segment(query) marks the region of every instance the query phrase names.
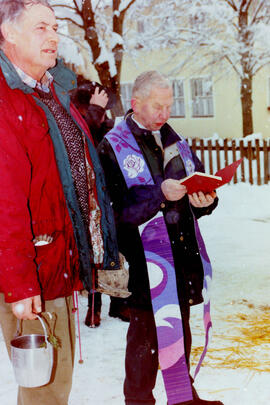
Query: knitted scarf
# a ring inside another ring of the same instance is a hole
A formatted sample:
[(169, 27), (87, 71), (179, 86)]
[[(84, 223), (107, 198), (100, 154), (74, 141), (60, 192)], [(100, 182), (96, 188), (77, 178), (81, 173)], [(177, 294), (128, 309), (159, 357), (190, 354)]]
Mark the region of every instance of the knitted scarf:
[(42, 101), (50, 110), (61, 133), (68, 156), (72, 176), (75, 190), (84, 224), (88, 235), (89, 241), (92, 245), (95, 263), (102, 263), (103, 259), (103, 246), (100, 221), (101, 215), (99, 207), (93, 190), (95, 182), (95, 175), (93, 170), (86, 157), (86, 149), (85, 138), (82, 133), (73, 120), (61, 104), (56, 101), (51, 91), (47, 93), (36, 88), (36, 91), (39, 95)]

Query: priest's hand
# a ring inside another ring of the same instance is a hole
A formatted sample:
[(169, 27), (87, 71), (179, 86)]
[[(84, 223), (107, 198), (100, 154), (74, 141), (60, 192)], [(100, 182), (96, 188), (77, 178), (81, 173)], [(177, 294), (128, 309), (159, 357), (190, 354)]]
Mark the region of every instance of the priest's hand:
[(200, 208), (207, 207), (211, 205), (216, 197), (216, 193), (214, 192), (212, 192), (208, 194), (204, 194), (202, 191), (188, 195), (190, 203), (195, 207)]
[(175, 201), (179, 200), (184, 197), (187, 191), (186, 187), (183, 185), (179, 184), (179, 181), (174, 179), (167, 179), (163, 181), (161, 185), (161, 189), (166, 199), (170, 201)]

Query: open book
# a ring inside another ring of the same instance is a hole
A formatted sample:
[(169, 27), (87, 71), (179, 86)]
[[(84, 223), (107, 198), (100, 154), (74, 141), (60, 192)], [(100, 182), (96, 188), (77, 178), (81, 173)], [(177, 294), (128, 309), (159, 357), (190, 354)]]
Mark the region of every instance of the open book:
[(186, 186), (188, 194), (192, 194), (192, 193), (201, 191), (204, 193), (209, 193), (221, 186), (229, 182), (232, 178), (237, 169), (241, 162), (242, 162), (243, 158), (242, 158), (229, 165), (224, 168), (217, 171), (215, 175), (210, 175), (205, 173), (199, 172), (195, 172), (189, 176), (184, 178), (180, 180), (180, 184), (182, 184)]

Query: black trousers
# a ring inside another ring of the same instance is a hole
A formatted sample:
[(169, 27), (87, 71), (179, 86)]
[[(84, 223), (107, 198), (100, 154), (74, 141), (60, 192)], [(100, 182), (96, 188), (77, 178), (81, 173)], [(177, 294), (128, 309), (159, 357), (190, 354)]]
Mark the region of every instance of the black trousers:
[[(155, 399), (152, 392), (155, 386), (158, 368), (158, 351), (156, 329), (152, 310), (146, 310), (130, 308), (130, 323), (127, 335), (126, 357), (125, 361), (126, 375), (124, 385), (125, 405), (155, 404)], [(182, 305), (181, 310), (184, 333), (184, 339), (186, 360), (189, 369), (189, 362), (192, 340), (189, 322), (190, 312), (189, 306)]]
[[(89, 293), (88, 296), (88, 307), (92, 309), (92, 303), (94, 302), (94, 313), (101, 312), (102, 300), (102, 294), (98, 292), (93, 293), (95, 294)], [(118, 312), (119, 311), (124, 307), (128, 306), (127, 300), (125, 298), (115, 297), (110, 296), (110, 310)]]

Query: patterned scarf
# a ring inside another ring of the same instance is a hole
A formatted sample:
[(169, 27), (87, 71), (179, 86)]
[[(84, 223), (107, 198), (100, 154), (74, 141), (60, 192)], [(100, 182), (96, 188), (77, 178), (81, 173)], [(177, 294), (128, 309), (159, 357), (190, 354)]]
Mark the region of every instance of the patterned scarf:
[(45, 92), (36, 87), (35, 90), (39, 95), (43, 103), (48, 107), (54, 118), (62, 136), (64, 142), (68, 157), (75, 189), (83, 221), (93, 248), (94, 258), (94, 263), (102, 263), (104, 254), (100, 221), (101, 217), (100, 209), (97, 202), (94, 194), (95, 176), (94, 171), (86, 157), (86, 142), (84, 136), (71, 117), (60, 103), (55, 100), (51, 91)]

